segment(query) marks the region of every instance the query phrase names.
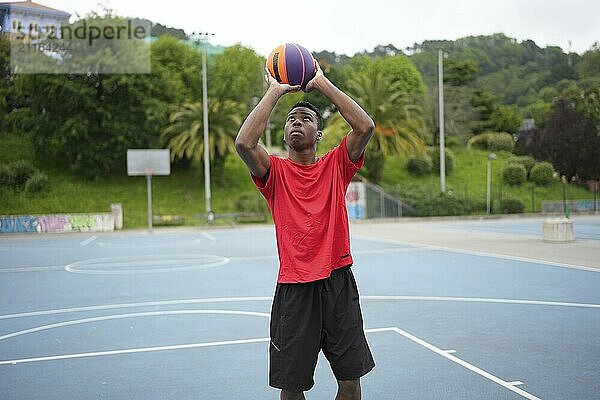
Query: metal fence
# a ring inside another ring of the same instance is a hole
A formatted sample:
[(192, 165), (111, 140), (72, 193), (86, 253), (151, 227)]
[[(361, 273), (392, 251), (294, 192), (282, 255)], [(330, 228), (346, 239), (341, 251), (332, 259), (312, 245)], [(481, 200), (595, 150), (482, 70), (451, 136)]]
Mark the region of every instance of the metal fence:
[(596, 212), (600, 211), (600, 201), (597, 199), (593, 200), (580, 200), (558, 201), (542, 201), (542, 213), (549, 214), (563, 213), (569, 210), (569, 212)]
[(349, 218), (354, 219), (393, 218), (398, 218), (407, 214), (413, 214), (415, 210), (410, 206), (386, 191), (381, 187), (375, 184), (369, 182), (357, 176), (355, 180), (352, 182), (346, 197), (348, 208)]
[(395, 185), (386, 187), (386, 192), (394, 197), (409, 204), (414, 212), (409, 212), (405, 207), (402, 216), (429, 216), (470, 215), (520, 213), (536, 213), (553, 214), (570, 212), (577, 213), (600, 213), (600, 192), (589, 192), (589, 198), (579, 198), (580, 192), (574, 199), (568, 184), (563, 187), (562, 195), (548, 197), (548, 192), (542, 188), (532, 186), (528, 188), (499, 185), (491, 190), (488, 205), (486, 192), (474, 191), (467, 185), (457, 188), (448, 187), (445, 193), (440, 193), (439, 187), (427, 185), (414, 185)]

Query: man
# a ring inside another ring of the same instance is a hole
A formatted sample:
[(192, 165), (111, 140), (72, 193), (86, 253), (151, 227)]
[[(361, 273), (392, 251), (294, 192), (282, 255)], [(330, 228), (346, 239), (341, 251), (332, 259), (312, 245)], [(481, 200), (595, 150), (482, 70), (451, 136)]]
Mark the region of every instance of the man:
[(323, 122), (318, 109), (309, 103), (301, 102), (292, 107), (287, 117), (284, 128), (284, 140), (288, 147), (288, 159), (270, 156), (258, 141), (279, 98), (287, 93), (300, 90), (299, 86), (280, 84), (266, 72), (269, 87), (263, 97), (244, 122), (235, 141), (237, 151), (250, 170), (253, 181), (267, 201), (275, 223), (280, 266), (270, 319), (270, 362), (269, 385), (281, 389), (281, 400), (305, 399), (303, 391), (311, 389), (314, 383), (313, 378), (319, 351), (323, 351), (330, 364), (338, 383), (337, 400), (357, 400), (361, 398), (360, 378), (374, 368), (374, 362), (365, 337), (357, 287), (350, 267), (353, 262), (350, 251), (348, 219), (345, 201), (345, 194), (352, 178), (364, 163), (364, 150), (374, 131), (374, 122), (358, 104), (329, 81), (316, 63), (317, 69), (315, 77), (307, 84), (305, 91), (318, 90), (333, 103), (352, 128), (339, 145), (320, 158), (316, 157), (316, 144), (322, 137)]

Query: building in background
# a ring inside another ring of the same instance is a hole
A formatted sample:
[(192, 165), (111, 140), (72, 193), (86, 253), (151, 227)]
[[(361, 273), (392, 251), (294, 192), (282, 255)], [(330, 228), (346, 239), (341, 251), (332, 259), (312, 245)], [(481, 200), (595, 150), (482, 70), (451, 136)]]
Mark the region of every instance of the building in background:
[(41, 36), (51, 36), (60, 37), (61, 26), (68, 23), (71, 14), (30, 1), (18, 1), (16, 2), (6, 2), (0, 3), (0, 24), (3, 33), (20, 37), (26, 37), (35, 38)]

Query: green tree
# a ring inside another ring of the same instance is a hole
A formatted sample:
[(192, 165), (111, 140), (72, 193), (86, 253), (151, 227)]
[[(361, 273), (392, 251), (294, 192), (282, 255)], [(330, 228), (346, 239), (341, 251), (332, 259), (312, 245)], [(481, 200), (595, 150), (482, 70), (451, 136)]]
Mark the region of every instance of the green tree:
[(126, 149), (131, 148), (141, 148), (155, 146), (159, 131), (155, 123), (165, 108), (159, 98), (160, 82), (155, 82), (153, 76), (135, 75), (108, 75), (91, 74), (87, 75), (19, 75), (15, 83), (19, 108), (10, 115), (11, 131), (30, 134), (37, 157), (46, 161), (52, 161), (69, 170), (90, 177), (97, 177), (125, 170)]
[(345, 81), (350, 81), (355, 74), (363, 72), (369, 73), (374, 70), (382, 72), (389, 80), (389, 83), (397, 82), (398, 88), (404, 92), (408, 97), (412, 99), (413, 103), (421, 105), (424, 100), (425, 88), (421, 75), (409, 58), (403, 55), (398, 55), (394, 56), (388, 56), (381, 58), (371, 58), (364, 56), (355, 56), (352, 61), (344, 71), (346, 77)]
[(201, 79), (201, 55), (198, 51), (187, 44), (170, 35), (163, 35), (156, 40), (152, 45), (151, 50), (152, 74), (158, 76), (164, 83), (162, 96), (172, 103), (179, 104), (201, 99), (202, 94)]
[(526, 118), (530, 118), (534, 119), (535, 124), (538, 128), (543, 129), (546, 125), (549, 117), (552, 111), (552, 103), (541, 101), (536, 101), (535, 103), (531, 104), (524, 109), (524, 114)]
[(444, 62), (444, 83), (454, 86), (465, 86), (473, 82), (476, 78), (478, 70), (476, 62), (470, 59), (462, 61), (455, 61), (450, 59)]
[(597, 134), (600, 135), (600, 80), (595, 86), (587, 87), (581, 87), (577, 85), (571, 87), (562, 94), (574, 104), (578, 111), (587, 117), (594, 124)]
[(497, 98), (490, 93), (482, 89), (478, 89), (473, 92), (471, 100), (471, 104), (477, 116), (475, 120), (472, 121), (471, 126), (473, 133), (478, 134), (482, 132), (494, 129), (494, 124), (492, 120), (492, 115), (497, 106)]
[(5, 119), (11, 108), (10, 100), (12, 95), (11, 90), (11, 81), (10, 50), (10, 42), (4, 35), (0, 35), (0, 129), (4, 128)]
[[(171, 113), (169, 119), (169, 124), (163, 131), (161, 137), (163, 142), (171, 151), (172, 160), (187, 158), (198, 163), (203, 163), (204, 144), (203, 106), (201, 102), (183, 104), (179, 109)], [(211, 163), (211, 170), (218, 182), (223, 183), (224, 179), (223, 166), (227, 155), (234, 150), (234, 139), (242, 122), (243, 106), (232, 100), (219, 100), (210, 98), (208, 102), (209, 120), (209, 152)]]
[(215, 98), (222, 100), (233, 100), (244, 105), (246, 112), (261, 95), (263, 91), (263, 79), (265, 64), (264, 58), (258, 55), (251, 49), (245, 47), (240, 44), (236, 44), (227, 48), (220, 54), (215, 57), (213, 66), (209, 70), (209, 96)]
[(570, 178), (576, 176), (586, 179), (600, 179), (600, 140), (593, 122), (577, 109), (576, 104), (569, 99), (559, 98), (554, 105), (553, 111), (545, 129), (532, 132), (533, 137), (522, 147), (525, 152), (532, 155), (537, 159), (550, 161), (561, 174)]
[(583, 55), (580, 61), (576, 66), (577, 71), (581, 77), (595, 77), (600, 76), (600, 42), (595, 42), (593, 46), (587, 51)]
[(384, 159), (390, 154), (396, 154), (405, 155), (422, 152), (424, 148), (425, 122), (423, 107), (425, 99), (425, 87), (418, 71), (408, 58), (403, 55), (398, 55), (379, 58), (355, 57), (345, 71), (346, 79), (346, 88), (349, 93), (367, 112), (373, 119), (375, 123), (375, 133), (368, 146), (365, 156), (365, 175), (374, 182), (380, 182), (382, 176)]
[[(347, 82), (349, 93), (367, 112), (375, 122), (375, 131), (365, 153), (365, 172), (367, 177), (374, 182), (381, 182), (384, 158), (391, 154), (397, 154), (406, 155), (423, 151), (424, 123), (420, 106), (413, 104), (403, 87), (402, 82), (395, 81), (383, 71), (372, 69), (357, 74)], [(339, 113), (334, 116), (331, 124), (326, 132), (326, 136), (332, 134), (337, 138), (342, 132), (346, 132), (349, 128)]]
[(500, 132), (507, 132), (512, 134), (516, 133), (522, 121), (522, 118), (518, 110), (515, 106), (507, 106), (501, 105), (493, 111), (490, 117), (491, 122), (494, 126), (494, 130)]
[[(452, 41), (428, 41), (413, 45), (411, 59), (422, 73), (425, 81), (431, 88), (437, 83), (437, 53), (440, 48), (448, 53), (450, 58), (444, 61), (446, 79), (447, 83), (460, 84), (461, 75), (452, 74), (455, 66), (472, 60), (478, 68), (476, 79), (469, 83), (469, 86), (495, 95), (500, 104), (514, 104), (524, 109), (539, 100), (537, 94), (543, 87), (555, 87), (560, 93), (559, 82), (566, 80), (573, 82), (577, 77), (576, 71), (571, 65), (580, 63), (577, 54), (565, 54), (560, 48), (553, 46), (541, 48), (529, 39), (520, 43), (515, 39), (500, 33), (486, 36), (471, 36)], [(585, 69), (584, 65), (595, 65), (590, 53), (590, 64), (583, 63), (581, 67)], [(476, 125), (474, 127), (476, 133), (486, 130)], [(552, 103), (552, 98), (544, 100)]]
[[(465, 143), (471, 135), (471, 125), (478, 115), (471, 103), (473, 90), (471, 88), (462, 86), (447, 86), (444, 90), (444, 120), (445, 134), (449, 137), (455, 137), (458, 143)], [(437, 86), (429, 89), (426, 100), (426, 120), (428, 128), (431, 133), (431, 138), (427, 137), (429, 145), (437, 145), (439, 142), (439, 113), (438, 90)]]
[[(195, 69), (198, 64), (193, 50), (166, 36), (157, 40), (151, 51), (152, 74), (62, 74), (16, 75), (13, 84), (15, 110), (6, 118), (11, 130), (18, 134), (30, 134), (38, 159), (54, 163), (63, 168), (90, 177), (95, 177), (125, 172), (126, 150), (130, 148), (145, 148), (158, 146), (161, 129), (166, 123), (170, 106), (191, 97), (194, 83), (198, 87)], [(104, 18), (102, 24), (116, 23), (121, 20), (109, 16), (92, 15), (92, 19)]]

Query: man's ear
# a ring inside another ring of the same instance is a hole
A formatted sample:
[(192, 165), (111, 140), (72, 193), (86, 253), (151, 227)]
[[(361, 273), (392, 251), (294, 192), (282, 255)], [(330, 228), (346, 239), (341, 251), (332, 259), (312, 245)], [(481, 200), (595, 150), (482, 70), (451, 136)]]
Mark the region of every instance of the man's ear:
[(322, 131), (318, 131), (317, 133), (316, 140), (319, 141), (322, 139), (322, 133), (323, 135)]

